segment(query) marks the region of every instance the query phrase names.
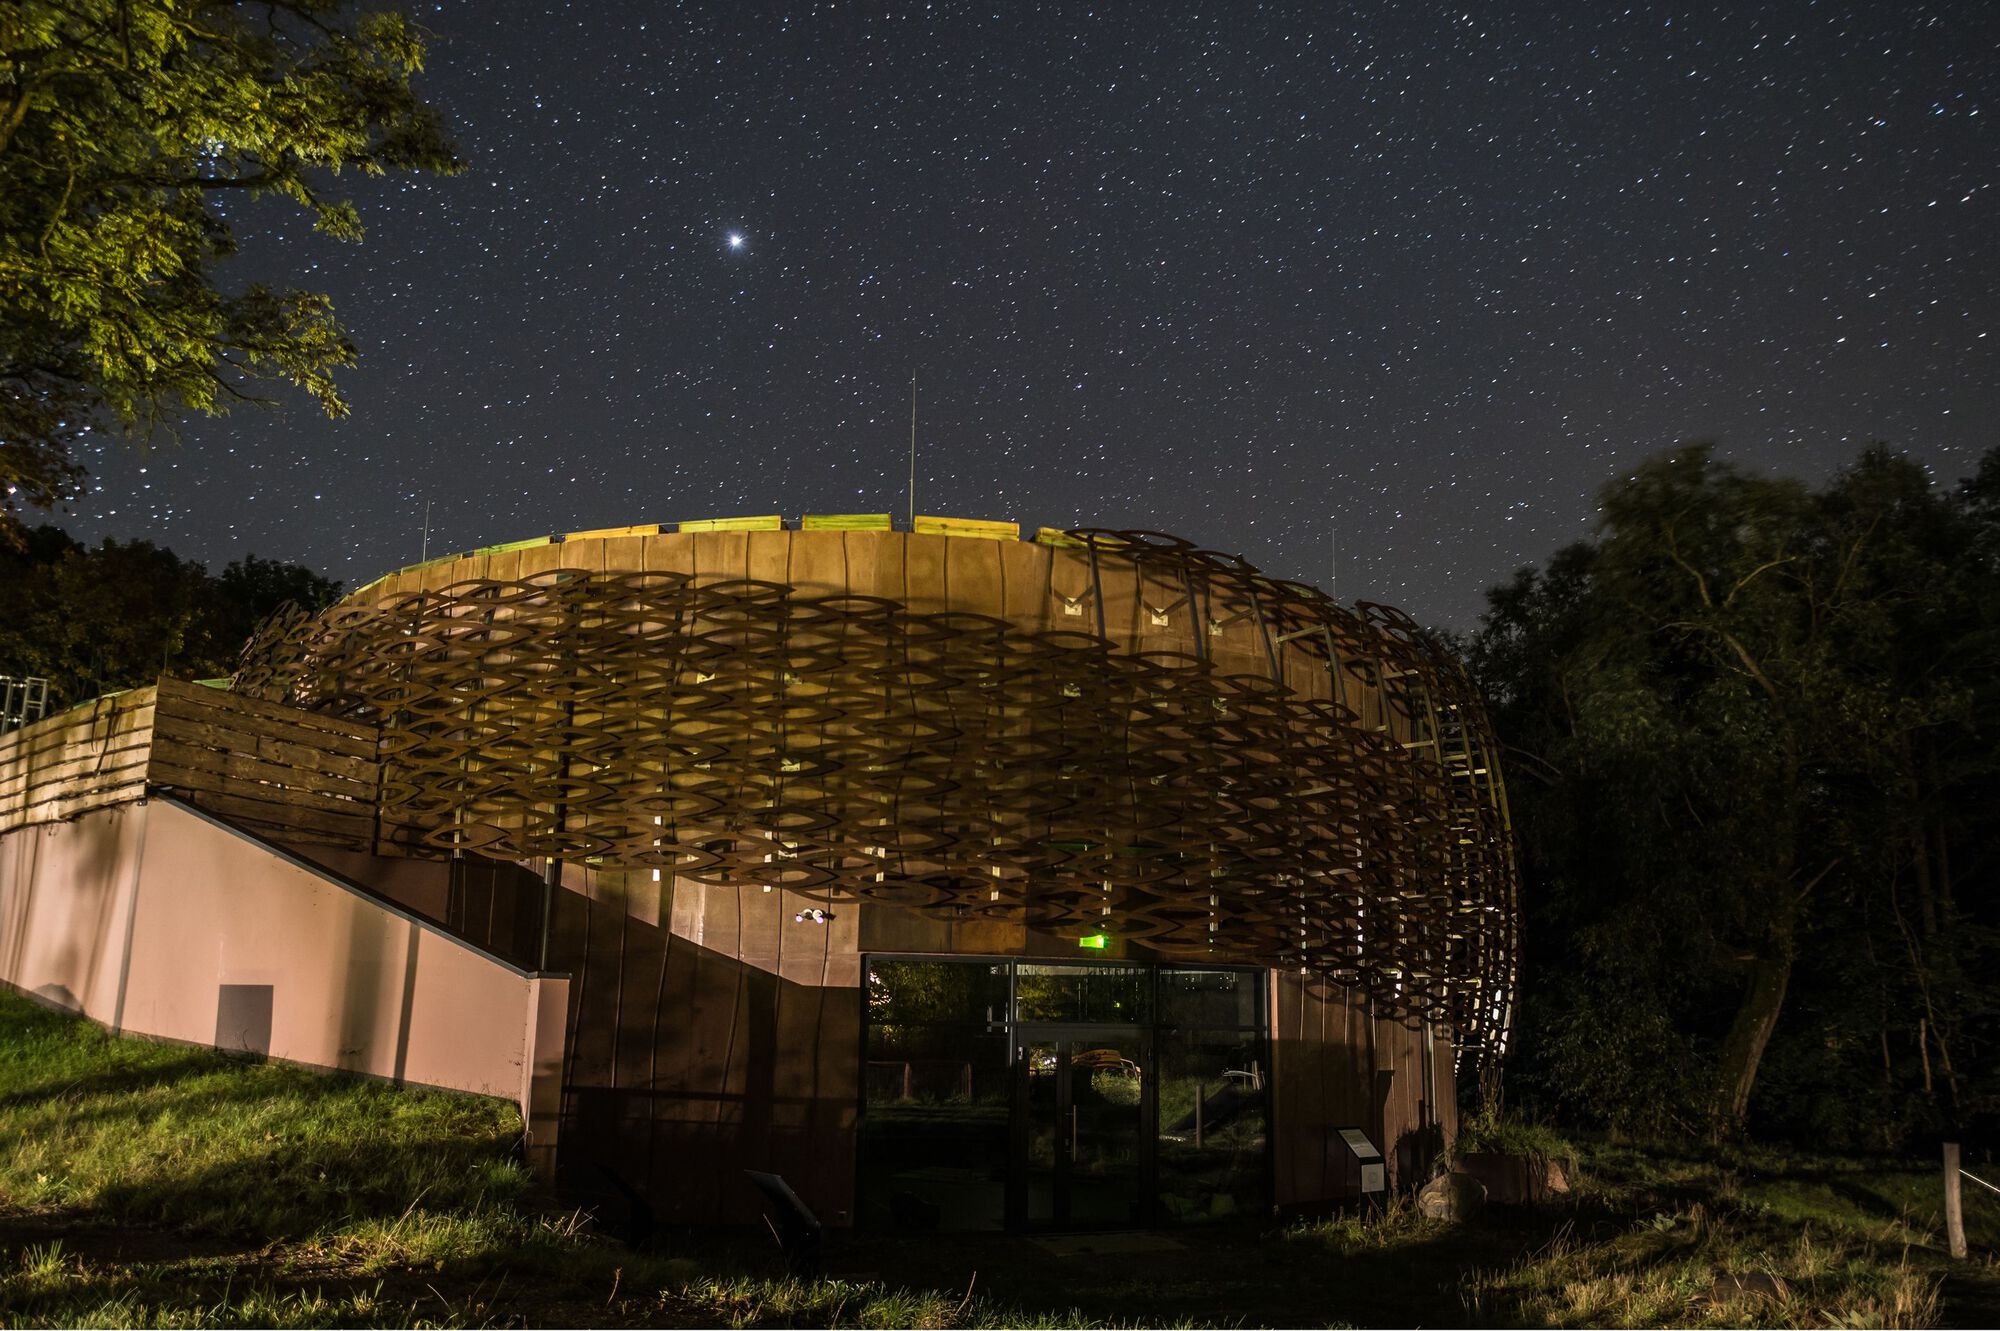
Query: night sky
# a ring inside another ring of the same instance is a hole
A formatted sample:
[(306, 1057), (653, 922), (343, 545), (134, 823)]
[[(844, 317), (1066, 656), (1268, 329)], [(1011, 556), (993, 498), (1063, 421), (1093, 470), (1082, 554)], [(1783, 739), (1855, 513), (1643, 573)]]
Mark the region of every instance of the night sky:
[(1469, 626), (1487, 585), (1590, 531), (1598, 485), (1677, 440), (1714, 437), (1737, 460), (1817, 480), (1873, 438), (1905, 448), (1953, 482), (2000, 438), (2000, 5), (1530, 6), (828, 5), (462, 2), (421, 9), (438, 39), (422, 89), (448, 113), (471, 167), (462, 177), (359, 183), (368, 242), (339, 246), (238, 200), (239, 272), (328, 289), (364, 353), (343, 380), (354, 414), (329, 424), (307, 402), (188, 425), (181, 443), (140, 458), (116, 446), (89, 457), (99, 485), (65, 523), (80, 536), (146, 537), (217, 565), (246, 553), (302, 560), (354, 586), (419, 556), (425, 501), (436, 502), (431, 553), (570, 529), (756, 513), (904, 511), (911, 375), (919, 379), (919, 512), (1040, 524), (1162, 528), (1323, 586), (1337, 525), (1340, 596), (1391, 601), (1429, 622)]

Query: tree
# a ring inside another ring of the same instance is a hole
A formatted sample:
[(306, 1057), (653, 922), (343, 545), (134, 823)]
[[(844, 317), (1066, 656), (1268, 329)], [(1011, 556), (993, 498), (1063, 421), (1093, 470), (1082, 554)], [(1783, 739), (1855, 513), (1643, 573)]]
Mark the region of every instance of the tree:
[[(1955, 920), (1937, 839), (1969, 793), (1967, 758), (1993, 751), (1967, 682), (1988, 677), (1968, 498), (1939, 494), (1919, 467), (1882, 449), (1870, 450), (1820, 492), (1726, 467), (1704, 446), (1658, 458), (1604, 492), (1600, 535), (1496, 591), (1472, 654), (1513, 762), (1541, 954), (1528, 957), (1550, 980), (1524, 1011), (1540, 1032), (1545, 1087), (1597, 1086), (1648, 1127), (1739, 1127), (1803, 964), (1822, 1041), (1817, 1062), (1851, 1059), (1858, 972), (1874, 979), (1893, 1099), (1892, 1008), (1915, 1007), (1924, 1056), (1951, 1070), (1950, 1043), (1986, 1019), (1965, 959), (1979, 937)], [(1678, 1061), (1694, 1071), (1677, 1082), (1660, 1071)]]
[(258, 622), (288, 601), (316, 611), (336, 599), (340, 587), (302, 567), (250, 556), (227, 566), (219, 576), (150, 543), (108, 540), (89, 550), (51, 526), (26, 531), (20, 551), (0, 551), (0, 674), (48, 676), (57, 704), (77, 703), (106, 692), (147, 684), (164, 672), (192, 679), (233, 674), (238, 654)]
[(323, 294), (258, 285), (224, 286), (217, 265), (236, 251), (236, 235), (216, 203), (224, 196), (279, 199), (307, 210), (319, 231), (349, 241), (363, 234), (356, 208), (321, 183), (329, 171), (456, 170), (459, 165), (438, 115), (411, 90), (425, 53), (423, 34), (400, 13), (350, 14), (344, 0), (16, 0), (0, 8), (0, 541), (19, 544), (21, 507), (54, 505), (75, 493), (83, 477), (72, 450), (84, 433), (107, 427), (146, 437), (190, 412), (223, 413), (235, 404), (269, 402), (267, 385), (286, 381), (304, 390), (332, 417), (346, 410), (332, 378), (357, 352)]

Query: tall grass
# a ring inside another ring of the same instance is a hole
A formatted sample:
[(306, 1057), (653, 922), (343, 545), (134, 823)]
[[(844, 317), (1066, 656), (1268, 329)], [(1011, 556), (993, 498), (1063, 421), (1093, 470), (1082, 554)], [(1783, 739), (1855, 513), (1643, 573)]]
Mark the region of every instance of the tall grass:
[[(1096, 1324), (1080, 1312), (1020, 1313), (987, 1299), (860, 1282), (776, 1280), (731, 1257), (705, 1262), (645, 1257), (593, 1237), (586, 1216), (546, 1204), (513, 1154), (521, 1132), (516, 1108), (495, 1100), (408, 1089), (113, 1035), (0, 990), (0, 1220), (88, 1238), (116, 1226), (110, 1252), (85, 1252), (64, 1238), (0, 1249), (0, 1325), (324, 1326), (525, 1324), (955, 1326)], [(131, 1261), (114, 1252), (132, 1230), (154, 1233), (165, 1260)]]
[(163, 1224), (218, 1234), (280, 1239), (305, 1236), (334, 1225), (397, 1215), (418, 1204), (437, 1210), (476, 1212), (512, 1208), (528, 1193), (531, 1180), (509, 1155), (521, 1132), (517, 1110), (501, 1101), (409, 1090), (277, 1064), (251, 1064), (210, 1051), (111, 1036), (91, 1023), (40, 1008), (10, 993), (0, 996), (0, 1207), (78, 1212), (119, 1223)]
[(1936, 1324), (1940, 1309), (1938, 1276), (1916, 1271), (1907, 1252), (1887, 1255), (1865, 1242), (1806, 1230), (1775, 1243), (1755, 1225), (1714, 1215), (1698, 1204), (1685, 1212), (1654, 1218), (1610, 1239), (1590, 1240), (1565, 1230), (1541, 1250), (1506, 1269), (1472, 1276), (1464, 1290), (1468, 1319), (1476, 1323), (1551, 1326), (1823, 1326), (1928, 1327)]
[[(382, 1085), (124, 1038), (0, 992), (0, 1237), (0, 1300), (0, 1326), (109, 1325), (238, 1326), (434, 1325), (971, 1326), (1224, 1325), (1441, 1322), (1555, 1326), (1933, 1326), (1941, 1316), (1934, 1171), (1753, 1149), (1684, 1152), (1583, 1144), (1575, 1190), (1557, 1205), (1497, 1211), (1468, 1226), (1427, 1220), (1402, 1196), (1377, 1213), (1274, 1228), (1224, 1227), (1180, 1232), (1177, 1248), (1148, 1255), (1055, 1258), (1023, 1239), (845, 1239), (880, 1275), (803, 1281), (777, 1275), (768, 1247), (709, 1241), (671, 1257), (636, 1253), (593, 1236), (588, 1218), (540, 1195), (514, 1158), (520, 1121), (510, 1104)], [(1489, 1124), (1471, 1143), (1555, 1155), (1575, 1149), (1515, 1125)], [(2000, 1242), (2000, 1211), (1969, 1213), (1976, 1246)]]

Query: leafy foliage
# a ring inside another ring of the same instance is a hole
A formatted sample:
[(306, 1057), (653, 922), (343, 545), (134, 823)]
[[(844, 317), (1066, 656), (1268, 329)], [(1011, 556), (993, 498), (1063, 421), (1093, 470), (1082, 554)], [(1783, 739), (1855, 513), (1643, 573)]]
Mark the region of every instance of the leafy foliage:
[(216, 265), (236, 251), (235, 235), (219, 201), (228, 196), (279, 199), (308, 211), (317, 230), (346, 241), (362, 237), (358, 210), (320, 183), (330, 171), (455, 170), (459, 165), (437, 114), (411, 91), (425, 53), (422, 32), (396, 12), (350, 15), (343, 0), (19, 0), (0, 9), (0, 540), (19, 543), (18, 508), (55, 504), (74, 494), (83, 477), (72, 451), (85, 432), (107, 426), (146, 435), (189, 411), (219, 413), (238, 403), (266, 401), (264, 385), (286, 381), (308, 392), (330, 416), (345, 411), (332, 375), (357, 355), (324, 294), (252, 283), (231, 289), (220, 282)]
[(196, 679), (233, 673), (238, 652), (261, 620), (286, 602), (320, 609), (337, 598), (340, 586), (303, 567), (251, 556), (231, 563), (218, 576), (151, 543), (109, 541), (88, 550), (55, 527), (43, 526), (26, 532), (19, 552), (0, 549), (0, 674), (49, 676), (55, 703), (76, 703), (109, 691), (146, 684), (163, 672)]
[(1915, 463), (1874, 447), (1820, 490), (1727, 467), (1698, 446), (1653, 460), (1603, 493), (1601, 533), (1495, 590), (1471, 654), (1508, 748), (1530, 887), (1521, 1087), (1546, 1111), (1640, 1133), (1734, 1130), (1752, 1112), (1789, 1132), (1878, 1144), (1994, 1109), (2000, 1086), (1988, 1073), (2000, 1006), (1988, 981), (1996, 946), (1990, 905), (1962, 888), (2000, 846), (1994, 796), (2000, 601), (1996, 454), (1956, 493), (1939, 491)]

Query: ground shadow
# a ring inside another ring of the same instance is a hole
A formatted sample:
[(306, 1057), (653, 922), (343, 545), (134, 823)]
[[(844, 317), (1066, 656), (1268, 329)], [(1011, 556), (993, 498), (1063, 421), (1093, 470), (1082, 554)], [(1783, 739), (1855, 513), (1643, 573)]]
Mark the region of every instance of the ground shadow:
[(957, 1295), (968, 1290), (1024, 1313), (1058, 1318), (1072, 1311), (1087, 1318), (1143, 1325), (1194, 1323), (1249, 1326), (1466, 1324), (1471, 1313), (1460, 1293), (1470, 1275), (1510, 1264), (1547, 1244), (1557, 1233), (1608, 1224), (1608, 1214), (1576, 1206), (1494, 1209), (1472, 1224), (1446, 1227), (1384, 1246), (1346, 1245), (1308, 1228), (1243, 1223), (1164, 1231), (1142, 1236), (1133, 1251), (1080, 1251), (1074, 1240), (1046, 1244), (1021, 1235), (930, 1235), (917, 1239), (847, 1234), (829, 1242), (828, 1274)]
[(0, 1111), (38, 1106), (55, 1099), (83, 1100), (118, 1097), (174, 1084), (213, 1073), (228, 1064), (212, 1053), (191, 1051), (168, 1062), (111, 1070), (74, 1078), (54, 1078), (36, 1085), (0, 1095)]

